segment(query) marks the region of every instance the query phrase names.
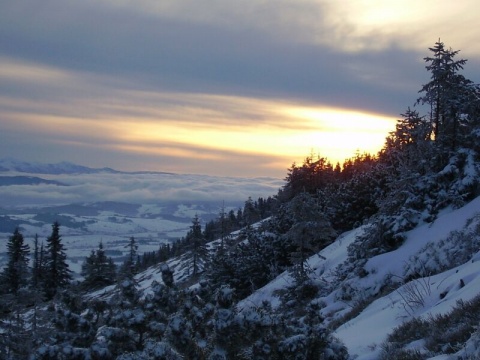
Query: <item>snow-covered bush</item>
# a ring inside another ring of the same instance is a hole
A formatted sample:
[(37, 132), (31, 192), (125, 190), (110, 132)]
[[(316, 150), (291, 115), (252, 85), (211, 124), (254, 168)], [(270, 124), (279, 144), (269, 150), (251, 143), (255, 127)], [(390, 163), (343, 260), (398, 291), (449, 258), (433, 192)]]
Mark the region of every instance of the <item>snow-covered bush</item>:
[(279, 353), (283, 359), (296, 359), (300, 360), (302, 359), (306, 359), (306, 356), (301, 355), (306, 352), (307, 342), (307, 336), (304, 334), (296, 334), (287, 338), (279, 343), (278, 348)]
[(430, 333), (426, 341), (426, 347), (430, 350), (439, 353), (455, 353), (458, 349), (459, 345), (464, 344), (470, 337), (480, 322), (480, 295), (470, 301), (458, 301), (456, 305), (450, 313), (443, 315), (436, 315), (430, 319), (431, 326)]
[(469, 360), (480, 359), (480, 328), (477, 327), (475, 332), (471, 335), (470, 339), (466, 343), (462, 350), (456, 353), (457, 359), (460, 360)]
[[(359, 261), (365, 263), (369, 258), (386, 252), (394, 250), (400, 246), (404, 242), (405, 238), (403, 231), (393, 231), (394, 221), (394, 217), (381, 216), (372, 221), (369, 225), (364, 227), (364, 231), (360, 233), (356, 240), (348, 246), (348, 254), (351, 262), (355, 262)], [(356, 271), (359, 276), (363, 268), (363, 267), (357, 266)]]
[(148, 341), (145, 345), (144, 351), (120, 355), (116, 360), (179, 360), (183, 358), (176, 352), (166, 343), (162, 341), (160, 342)]
[(470, 260), (480, 249), (480, 213), (474, 217), (468, 220), (464, 229), (453, 231), (444, 239), (433, 239), (424, 246), (418, 253), (411, 257), (405, 266), (404, 275), (408, 279), (432, 275), (436, 274), (463, 264)]
[[(453, 309), (448, 313), (435, 315), (425, 319), (414, 318), (395, 328), (393, 332), (387, 336), (387, 339), (382, 346), (384, 353), (384, 359), (390, 359), (403, 358), (394, 356), (394, 354), (412, 354), (416, 356), (417, 352), (412, 353), (406, 350), (407, 345), (418, 340), (424, 339), (424, 346), (431, 355), (452, 354), (459, 351), (468, 340), (473, 343), (478, 342), (478, 338), (472, 335), (478, 328), (480, 321), (480, 295), (469, 301), (459, 301)], [(468, 347), (470, 353), (472, 353), (471, 347)], [(466, 346), (463, 350), (467, 350)]]
[(45, 345), (39, 348), (30, 358), (32, 360), (49, 360), (53, 359), (60, 360), (84, 360), (89, 358), (89, 350), (87, 349), (78, 348), (72, 347), (69, 343), (64, 345)]
[(387, 337), (386, 344), (391, 343), (396, 344), (397, 347), (402, 347), (414, 341), (427, 337), (429, 334), (430, 329), (429, 328), (430, 325), (428, 321), (418, 317), (413, 317), (400, 325), (394, 328), (392, 332)]
[(382, 346), (382, 351), (379, 360), (424, 360), (429, 357), (427, 354), (423, 353), (418, 350), (409, 349), (405, 349), (398, 346), (398, 344), (392, 343), (383, 343)]

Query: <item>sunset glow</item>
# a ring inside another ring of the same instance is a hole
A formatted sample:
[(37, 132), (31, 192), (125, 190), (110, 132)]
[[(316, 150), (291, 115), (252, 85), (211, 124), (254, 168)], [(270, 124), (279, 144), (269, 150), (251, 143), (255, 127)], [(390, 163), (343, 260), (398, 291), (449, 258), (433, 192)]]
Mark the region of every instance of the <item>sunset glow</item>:
[[(157, 125), (154, 121), (146, 122), (139, 122), (131, 121), (117, 122), (122, 130), (118, 135), (127, 143), (142, 143), (151, 144), (153, 148), (163, 148), (162, 152), (167, 150), (161, 144), (178, 143), (188, 144), (202, 148), (235, 151), (246, 153), (256, 153), (294, 158), (299, 161), (309, 154), (312, 150), (323, 156), (326, 156), (335, 162), (344, 160), (352, 156), (358, 150), (374, 153), (378, 152), (383, 145), (386, 136), (394, 124), (394, 119), (380, 116), (337, 110), (322, 110), (303, 108), (294, 108), (283, 111), (285, 118), (276, 124), (252, 124), (248, 126), (234, 125), (226, 127), (216, 127), (200, 121), (179, 125), (174, 121), (167, 121)], [(282, 122), (288, 122), (293, 125), (299, 124), (299, 130), (293, 130), (282, 126)], [(177, 157), (184, 152), (176, 150), (170, 146), (169, 150)]]
[[(70, 144), (86, 147), (96, 146), (100, 151), (109, 148), (149, 156), (168, 156), (180, 159), (185, 158), (214, 161), (219, 160), (227, 161), (231, 153), (247, 156), (256, 154), (284, 160), (282, 171), (292, 162), (300, 162), (312, 152), (327, 157), (332, 163), (341, 162), (354, 155), (356, 151), (375, 153), (382, 147), (386, 136), (393, 128), (395, 119), (384, 116), (340, 109), (303, 106), (296, 106), (279, 101), (209, 96), (202, 96), (203, 109), (196, 109), (197, 96), (191, 95), (190, 106), (167, 106), (167, 111), (161, 106), (147, 106), (139, 108), (125, 98), (120, 111), (115, 104), (111, 110), (103, 105), (98, 117), (92, 118), (10, 113), (9, 117), (16, 122), (9, 125), (56, 138), (58, 143), (63, 138), (70, 138)], [(233, 108), (248, 109), (248, 113), (239, 113), (227, 119)], [(120, 112), (137, 115), (134, 117), (122, 116)], [(153, 101), (160, 101), (160, 97), (155, 97)]]
[[(381, 149), (389, 132), (394, 130), (396, 119), (417, 99), (418, 91), (427, 79), (423, 58), (439, 36), (449, 46), (462, 51), (474, 72), (480, 70), (477, 15), (480, 5), (474, 0), (445, 1), (350, 1), (346, 3), (332, 0), (288, 0), (278, 3), (253, 0), (248, 2), (213, 1), (202, 4), (192, 0), (138, 1), (114, 1), (110, 0), (71, 2), (53, 0), (41, 8), (27, 0), (27, 3), (3, 2), (0, 9), (0, 155), (27, 161), (50, 162), (69, 161), (93, 167), (112, 167), (124, 170), (145, 170), (235, 176), (272, 176), (283, 179), (286, 170), (293, 162), (300, 163), (311, 154), (317, 154), (337, 163), (354, 156), (357, 151), (375, 154)], [(477, 82), (480, 76), (468, 75)]]
[(395, 122), (395, 118), (373, 114), (329, 108), (308, 108), (304, 107), (287, 109), (287, 113), (293, 118), (306, 119), (316, 125), (317, 130), (313, 132), (303, 134), (299, 134), (293, 137), (292, 141), (299, 144), (306, 143), (311, 144), (311, 150), (327, 158), (334, 163), (338, 162), (342, 163), (345, 159), (352, 157), (356, 151), (365, 152), (376, 154), (383, 146), (387, 135), (393, 129)]

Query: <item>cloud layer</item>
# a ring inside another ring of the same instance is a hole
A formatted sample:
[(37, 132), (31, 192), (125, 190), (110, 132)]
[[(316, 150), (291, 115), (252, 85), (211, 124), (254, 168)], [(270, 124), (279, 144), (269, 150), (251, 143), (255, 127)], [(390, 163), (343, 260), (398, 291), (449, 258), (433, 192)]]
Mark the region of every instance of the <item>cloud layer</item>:
[[(366, 1), (294, 0), (240, 2), (227, 0), (100, 1), (48, 0), (41, 3), (28, 1), (0, 3), (0, 151), (5, 156), (48, 162), (67, 160), (91, 166), (110, 166), (127, 170), (149, 169), (187, 173), (202, 173), (243, 176), (265, 175), (280, 176), (293, 161), (299, 161), (312, 150), (340, 161), (367, 142), (378, 148), (399, 114), (415, 101), (418, 90), (428, 79), (422, 59), (439, 36), (449, 46), (463, 50), (462, 57), (470, 58), (468, 76), (478, 80), (480, 63), (474, 59), (480, 52), (475, 14), (480, 7), (474, 0), (445, 1)], [(351, 132), (338, 141), (328, 129), (338, 124), (336, 131), (351, 131), (352, 113), (358, 124), (356, 137)], [(390, 120), (390, 126), (361, 127), (366, 117), (378, 120), (380, 125)], [(305, 117), (299, 108), (318, 115)], [(334, 138), (337, 148), (326, 141)]]
[(43, 178), (58, 181), (70, 186), (60, 186), (44, 184), (32, 186), (28, 185), (6, 186), (0, 187), (0, 195), (3, 207), (61, 205), (66, 204), (105, 201), (113, 201), (140, 204), (159, 204), (167, 202), (190, 203), (201, 201), (212, 201), (220, 204), (224, 201), (241, 203), (250, 197), (254, 198), (273, 196), (283, 184), (282, 180), (271, 178), (241, 178), (208, 176), (204, 175), (150, 174), (120, 174), (101, 173), (97, 174), (49, 175), (38, 175)]

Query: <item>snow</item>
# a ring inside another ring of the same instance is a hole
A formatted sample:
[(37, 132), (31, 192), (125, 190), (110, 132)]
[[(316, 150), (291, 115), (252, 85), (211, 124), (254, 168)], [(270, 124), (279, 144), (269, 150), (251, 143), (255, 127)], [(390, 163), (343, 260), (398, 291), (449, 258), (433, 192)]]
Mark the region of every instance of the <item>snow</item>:
[[(346, 259), (347, 249), (350, 244), (355, 240), (356, 236), (363, 232), (363, 227), (347, 232), (343, 234), (334, 242), (320, 252), (319, 254), (312, 257), (308, 260), (308, 266), (316, 272), (320, 274), (320, 278), (326, 282), (330, 281), (337, 266), (341, 264)], [(273, 308), (277, 307), (281, 302), (274, 294), (275, 291), (282, 289), (294, 282), (293, 278), (288, 272), (284, 272), (275, 279), (243, 300), (238, 303), (237, 308), (240, 309), (259, 306), (265, 301), (270, 302)]]
[[(123, 261), (124, 247), (132, 235), (138, 241), (140, 254), (158, 250), (160, 244), (173, 242), (186, 235), (194, 215), (199, 215), (204, 222), (216, 217), (222, 208), (227, 211), (243, 206), (244, 200), (250, 196), (254, 198), (274, 195), (283, 184), (283, 179), (267, 178), (240, 178), (154, 172), (127, 173), (108, 169), (93, 169), (69, 163), (50, 164), (28, 163), (11, 159), (0, 159), (0, 172), (2, 176), (31, 175), (39, 176), (46, 181), (56, 181), (67, 186), (60, 186), (48, 184), (13, 186), (0, 186), (0, 192), (2, 217), (0, 239), (8, 239), (16, 226), (20, 226), (24, 237), (32, 244), (34, 235), (38, 234), (40, 243), (51, 234), (51, 224), (58, 219), (61, 226), (61, 233), (72, 267), (78, 272), (80, 263), (102, 241), (106, 250), (112, 251), (110, 255), (117, 263)], [(5, 264), (5, 241), (0, 241), (0, 267)]]
[[(381, 296), (369, 304), (359, 314), (336, 329), (333, 335), (342, 341), (347, 348), (352, 359), (361, 360), (378, 359), (382, 350), (382, 344), (393, 329), (414, 316), (427, 319), (435, 315), (449, 313), (459, 300), (468, 301), (480, 294), (480, 252), (471, 254), (469, 261), (440, 273), (402, 284), (405, 271), (405, 265), (413, 255), (418, 255), (430, 241), (436, 243), (448, 237), (450, 232), (464, 230), (468, 222), (472, 228), (472, 221), (480, 212), (480, 197), (458, 210), (446, 210), (440, 214), (434, 223), (421, 225), (407, 233), (405, 243), (397, 250), (374, 257), (367, 262), (365, 267), (369, 274), (363, 278), (355, 277), (347, 279), (358, 292), (377, 290), (389, 277), (397, 281), (398, 288)], [(348, 258), (348, 248), (365, 229), (366, 225), (343, 234), (334, 242), (308, 260), (308, 266), (313, 270), (312, 275), (314, 279), (324, 283), (326, 288), (337, 280), (339, 270)], [(293, 283), (294, 279), (289, 273), (285, 272), (272, 281), (237, 304), (237, 310), (247, 315), (250, 309), (260, 306), (267, 301), (275, 310), (280, 304), (280, 300), (274, 293)], [(348, 312), (355, 304), (339, 300), (338, 286), (319, 300), (325, 304), (321, 314), (331, 321)], [(160, 266), (150, 268), (137, 276), (138, 289), (145, 295), (149, 293), (153, 280), (162, 283)], [(167, 264), (174, 273), (175, 282), (178, 283), (188, 278), (185, 274), (185, 260), (181, 257), (169, 260)], [(474, 353), (480, 339), (473, 338), (465, 347), (470, 354)], [(408, 293), (413, 290), (421, 297), (419, 303), (408, 302)], [(415, 341), (408, 345), (409, 349), (423, 350), (424, 341)], [(429, 359), (442, 360), (451, 359), (450, 355), (441, 355)], [(104, 289), (90, 296), (104, 296), (109, 292)], [(209, 245), (212, 250), (217, 241)], [(193, 283), (192, 287), (199, 286)]]
[[(405, 290), (406, 284), (390, 294), (375, 301), (366, 308), (359, 316), (343, 325), (334, 334), (345, 343), (351, 355), (358, 355), (358, 360), (375, 358), (378, 354), (380, 345), (386, 338), (387, 334), (404, 321), (410, 317), (404, 306), (401, 294)], [(470, 300), (480, 293), (480, 262), (470, 262), (463, 265), (432, 277), (426, 280), (430, 287), (431, 295), (425, 295), (425, 305), (417, 310), (414, 315), (428, 319), (432, 315), (448, 313), (460, 299), (465, 301)], [(440, 299), (440, 295), (447, 289), (451, 289), (444, 299)], [(465, 286), (460, 288), (460, 279), (464, 280)]]
[(413, 254), (418, 253), (429, 241), (437, 241), (443, 238), (452, 231), (462, 229), (465, 225), (468, 219), (480, 212), (480, 197), (475, 199), (464, 207), (452, 212), (445, 212), (439, 216), (437, 220), (432, 224), (424, 224), (407, 233), (407, 238), (403, 246), (395, 251), (380, 255), (369, 260), (365, 267), (367, 271), (377, 271), (379, 276), (384, 276), (391, 274), (398, 276), (402, 275), (405, 264)]
[[(459, 300), (469, 300), (480, 293), (480, 253), (473, 254), (473, 260), (462, 265), (431, 277), (416, 279), (420, 283), (419, 288), (424, 301), (424, 305), (413, 309), (413, 314), (406, 310), (405, 297), (402, 297), (402, 292), (409, 291), (408, 283), (389, 294), (373, 302), (356, 317), (338, 328), (334, 335), (343, 341), (347, 347), (351, 356), (357, 356), (356, 360), (369, 359), (374, 359), (379, 356), (380, 346), (390, 332), (394, 328), (413, 315), (428, 318), (431, 315), (448, 313)], [(404, 266), (411, 256), (417, 253), (430, 241), (437, 241), (447, 236), (451, 231), (462, 229), (468, 220), (480, 212), (480, 198), (477, 198), (462, 208), (455, 211), (444, 213), (431, 225), (426, 224), (418, 227), (407, 234), (407, 239), (403, 246), (395, 251), (377, 256), (369, 260), (366, 266), (371, 275), (359, 280), (361, 287), (365, 288), (375, 286), (388, 275), (395, 275), (402, 278)], [(440, 300), (440, 294), (448, 292), (444, 298)], [(462, 279), (466, 286), (459, 285)]]
[[(411, 291), (412, 282), (407, 283), (385, 296), (379, 298), (366, 307), (360, 314), (337, 329), (334, 333), (347, 347), (351, 357), (357, 360), (377, 359), (380, 355), (382, 343), (393, 329), (414, 316), (428, 318), (433, 315), (449, 313), (459, 300), (469, 301), (480, 293), (480, 252), (472, 254), (471, 261), (433, 276), (417, 279), (419, 291), (424, 305), (411, 308), (405, 302), (405, 292)], [(412, 256), (417, 254), (430, 242), (437, 242), (447, 237), (450, 232), (464, 229), (468, 221), (480, 213), (480, 196), (458, 210), (447, 209), (442, 212), (434, 223), (421, 225), (407, 233), (405, 243), (397, 250), (374, 257), (366, 263), (365, 268), (370, 274), (363, 278), (355, 278), (353, 282), (357, 290), (378, 289), (389, 276), (399, 284), (403, 281), (405, 266)], [(347, 248), (366, 227), (361, 227), (341, 235), (334, 243), (309, 259), (308, 264), (314, 271), (316, 279), (327, 284), (335, 280), (337, 267), (345, 262), (348, 257)], [(285, 272), (268, 284), (238, 303), (237, 309), (241, 311), (261, 305), (264, 301), (269, 302), (274, 309), (280, 305), (280, 300), (275, 295), (275, 291), (285, 288), (294, 281), (289, 273)], [(348, 310), (350, 305), (339, 301), (335, 291), (322, 298), (325, 305), (321, 312), (325, 315)], [(431, 359), (441, 360), (450, 358), (442, 355)], [(422, 341), (410, 346), (422, 348)], [(461, 279), (465, 285), (461, 287)]]

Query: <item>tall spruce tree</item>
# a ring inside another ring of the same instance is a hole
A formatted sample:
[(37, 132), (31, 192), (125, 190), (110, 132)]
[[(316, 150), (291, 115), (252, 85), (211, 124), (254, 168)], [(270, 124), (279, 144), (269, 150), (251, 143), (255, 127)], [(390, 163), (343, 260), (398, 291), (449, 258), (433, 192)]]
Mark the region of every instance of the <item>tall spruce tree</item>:
[(61, 240), (60, 231), (59, 233), (60, 225), (57, 221), (52, 226), (52, 234), (47, 239), (46, 252), (44, 289), (47, 299), (52, 299), (60, 288), (65, 288), (69, 283), (72, 278), (70, 269), (66, 261), (67, 258), (64, 247)]
[(190, 250), (192, 257), (192, 274), (193, 276), (197, 275), (200, 270), (202, 266), (208, 258), (208, 250), (207, 250), (202, 232), (200, 221), (197, 214), (192, 221), (192, 224), (188, 233), (186, 237), (189, 244)]
[(8, 293), (16, 294), (21, 287), (27, 285), (29, 273), (28, 265), (29, 261), (29, 246), (24, 243), (24, 238), (18, 227), (14, 231), (7, 244), (7, 254), (8, 260), (7, 265), (2, 274), (2, 278), (5, 288)]
[[(467, 61), (464, 59), (456, 60), (455, 58), (459, 51), (454, 51), (450, 49), (446, 49), (444, 43), (439, 40), (435, 44), (430, 50), (434, 56), (425, 57), (426, 68), (431, 74), (431, 81), (424, 85), (420, 91), (423, 95), (416, 101), (418, 103), (431, 105), (431, 116), (434, 138), (440, 152), (438, 161), (440, 168), (446, 164), (448, 153), (456, 150), (461, 140), (462, 128), (466, 126), (465, 119), (468, 119), (468, 113), (472, 111), (471, 103), (473, 99), (478, 104), (477, 98), (479, 93), (478, 86), (459, 73), (463, 68)], [(478, 105), (473, 108), (478, 110)]]
[(129, 243), (124, 247), (128, 249), (128, 257), (124, 262), (121, 267), (119, 276), (122, 278), (133, 279), (136, 274), (137, 274), (139, 265), (137, 260), (138, 258), (137, 254), (138, 246), (134, 237), (133, 236), (129, 238)]

